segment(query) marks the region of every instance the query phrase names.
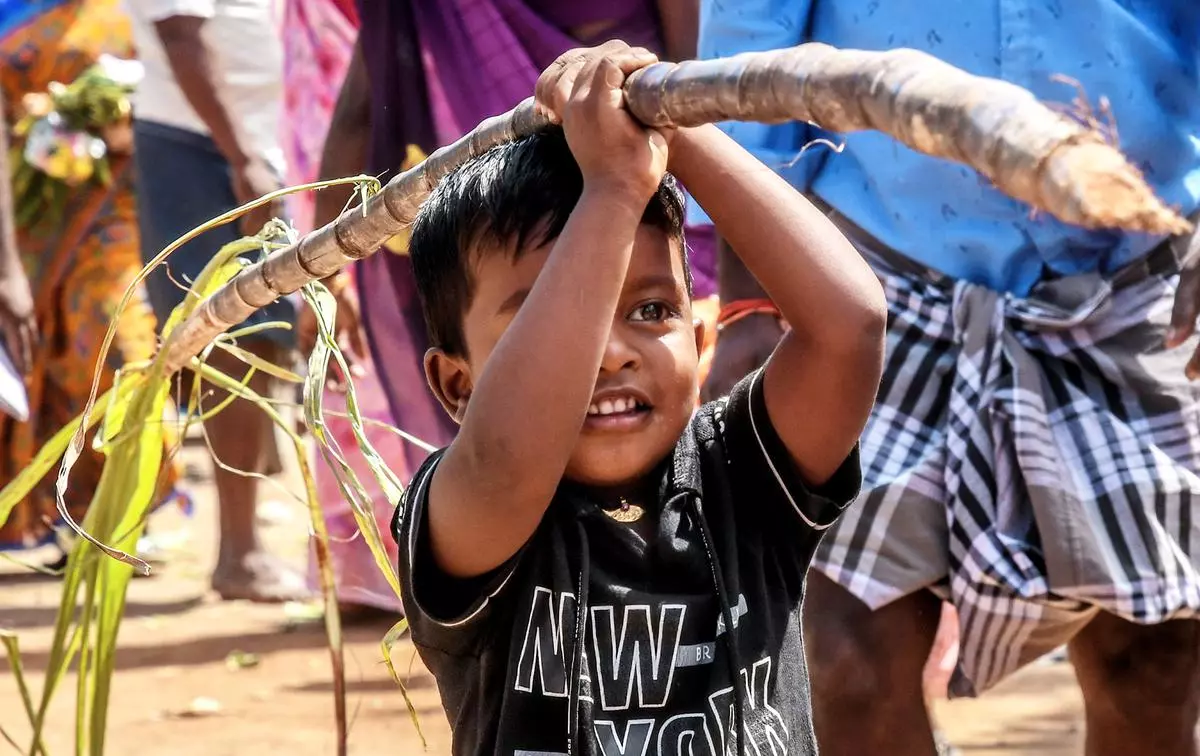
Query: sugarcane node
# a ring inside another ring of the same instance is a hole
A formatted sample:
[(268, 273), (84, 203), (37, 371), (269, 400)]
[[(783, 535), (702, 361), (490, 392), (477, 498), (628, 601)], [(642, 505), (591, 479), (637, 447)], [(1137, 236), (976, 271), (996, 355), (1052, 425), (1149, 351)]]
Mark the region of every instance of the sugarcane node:
[(679, 69), (684, 64), (656, 63), (633, 72), (626, 79), (623, 89), (624, 100), (626, 108), (637, 121), (650, 127), (668, 127), (676, 125), (663, 107), (663, 88), (671, 73)]
[[(296, 280), (295, 269), (287, 263), (291, 256), (295, 255), (296, 265), (305, 272), (304, 278), (310, 280), (321, 280), (336, 273), (342, 266), (343, 255), (340, 248), (335, 245), (323, 245), (319, 243), (323, 233), (315, 233), (306, 236), (290, 247), (268, 257), (263, 264), (279, 271), (273, 273), (281, 282), (285, 281), (290, 293), (302, 287), (306, 280)], [(326, 234), (334, 233), (330, 224), (318, 230)], [(336, 250), (336, 255), (320, 256), (321, 250)]]
[(343, 255), (352, 260), (362, 259), (369, 255), (375, 245), (371, 245), (368, 239), (365, 243), (362, 237), (369, 234), (370, 228), (361, 228), (366, 223), (376, 214), (371, 214), (371, 204), (369, 200), (361, 212), (353, 213), (344, 213), (332, 227), (337, 249)]
[(404, 198), (393, 191), (384, 191), (379, 192), (383, 205), (398, 225), (404, 227), (411, 223), (411, 216), (405, 207), (398, 203)]
[(427, 177), (423, 170), (423, 161), (392, 179), (378, 194), (383, 197), (384, 205), (392, 216), (401, 227), (410, 225), (423, 199), (433, 189), (428, 185)]
[[(257, 261), (253, 264), (257, 270), (259, 277), (263, 282), (263, 286), (273, 292), (277, 297), (284, 296), (291, 293), (288, 289), (288, 280), (280, 280), (273, 277), (279, 268), (267, 266), (267, 258), (264, 259)], [(305, 278), (307, 278), (307, 271), (305, 271)], [(255, 305), (260, 307), (266, 305)], [(283, 251), (288, 250), (285, 247)], [(247, 278), (251, 278), (248, 274)]]
[(280, 294), (271, 287), (271, 283), (264, 275), (262, 262), (256, 262), (249, 265), (241, 271), (242, 275), (235, 277), (232, 282), (239, 297), (243, 303), (256, 309), (265, 306), (275, 300)]
[(244, 292), (248, 289), (253, 300), (260, 300), (268, 296), (266, 292), (257, 295), (253, 292), (260, 292), (266, 287), (256, 269), (256, 264), (244, 269), (222, 289), (228, 293), (222, 296), (211, 296), (203, 302), (210, 310), (213, 317), (227, 328), (239, 323), (258, 308), (253, 302), (248, 301)]

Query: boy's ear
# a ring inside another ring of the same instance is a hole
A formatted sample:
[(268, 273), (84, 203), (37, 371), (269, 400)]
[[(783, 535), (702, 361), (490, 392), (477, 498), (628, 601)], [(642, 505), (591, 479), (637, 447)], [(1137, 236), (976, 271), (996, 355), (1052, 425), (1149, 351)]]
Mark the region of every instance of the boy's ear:
[(424, 355), (424, 370), (430, 388), (445, 410), (455, 422), (461, 424), (473, 387), (468, 364), (465, 359), (449, 355), (439, 348), (431, 348)]

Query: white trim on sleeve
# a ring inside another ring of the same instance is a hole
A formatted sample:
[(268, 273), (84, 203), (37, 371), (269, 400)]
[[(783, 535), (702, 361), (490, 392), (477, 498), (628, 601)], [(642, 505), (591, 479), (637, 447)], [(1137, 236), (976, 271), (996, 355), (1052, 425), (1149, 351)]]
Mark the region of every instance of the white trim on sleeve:
[[(463, 626), (480, 614), (492, 598), (500, 593), (512, 577), (516, 570), (516, 566), (514, 562), (509, 571), (493, 590), (485, 596), (476, 608), (465, 616), (450, 622), (442, 621), (423, 611), (427, 618), (435, 624), (447, 628), (455, 628)], [(422, 519), (428, 519), (423, 510), (425, 505), (421, 503), (422, 510), (418, 512), (406, 512), (408, 516), (417, 515), (417, 521), (409, 524), (408, 547), (408, 564), (411, 584), (415, 593), (417, 582), (415, 558), (416, 550), (416, 534)], [(416, 502), (425, 502), (425, 496), (434, 471), (441, 462), (439, 457), (429, 468), (414, 490)], [(421, 602), (415, 595), (413, 599), (419, 607)]]
[[(751, 426), (763, 457), (784, 494), (787, 498), (797, 515), (813, 530), (822, 531), (831, 527), (834, 523), (819, 524), (811, 519), (802, 509), (796, 501), (777, 468), (763, 441), (758, 429), (754, 406), (755, 388), (758, 382), (762, 380), (764, 369), (760, 368), (755, 375), (749, 388), (748, 405)], [(763, 407), (764, 413), (767, 408)]]

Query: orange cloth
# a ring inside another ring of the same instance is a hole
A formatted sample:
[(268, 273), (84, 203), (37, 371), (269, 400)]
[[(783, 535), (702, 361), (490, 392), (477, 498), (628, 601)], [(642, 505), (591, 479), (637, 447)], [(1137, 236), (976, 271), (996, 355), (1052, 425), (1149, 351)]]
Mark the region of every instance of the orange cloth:
[[(63, 224), (40, 224), (19, 233), (17, 242), (33, 293), (40, 339), (28, 385), (31, 416), (26, 424), (0, 417), (0, 485), (5, 485), (32, 460), (44, 442), (81, 412), (88, 395), (102, 340), (123, 293), (142, 267), (138, 237), (131, 165), (125, 159), (112, 162), (114, 181), (108, 188), (87, 184), (70, 199)], [(70, 82), (105, 53), (126, 58), (133, 56), (129, 23), (120, 10), (120, 0), (72, 0), (49, 10), (0, 41), (0, 86), (10, 119), (25, 93), (45, 91), (51, 81)], [(0, 530), (0, 549), (32, 546), (48, 540), (58, 519), (53, 490), (56, 467), (12, 513)], [(156, 350), (156, 321), (145, 297), (136, 297), (122, 315), (100, 386), (102, 392), (111, 386), (115, 369), (126, 363), (148, 359)], [(88, 449), (73, 468), (67, 502), (74, 518), (81, 520), (99, 482), (104, 457)], [(172, 467), (163, 477), (164, 493), (172, 490), (178, 475)]]

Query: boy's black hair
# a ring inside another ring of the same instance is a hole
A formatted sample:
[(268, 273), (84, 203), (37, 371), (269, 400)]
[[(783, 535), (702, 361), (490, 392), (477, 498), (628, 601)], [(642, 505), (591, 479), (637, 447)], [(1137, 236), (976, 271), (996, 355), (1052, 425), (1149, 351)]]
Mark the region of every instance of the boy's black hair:
[[(473, 294), (472, 253), (484, 243), (496, 243), (517, 251), (547, 243), (560, 235), (582, 192), (582, 175), (560, 128), (553, 128), (493, 149), (459, 168), (441, 181), (421, 208), (412, 226), (409, 251), (431, 345), (451, 354), (466, 355), (462, 321)], [(680, 242), (687, 289), (691, 294), (692, 281), (686, 251), (682, 249), (684, 213), (683, 197), (673, 177), (667, 173), (646, 209), (641, 222), (662, 230)]]

